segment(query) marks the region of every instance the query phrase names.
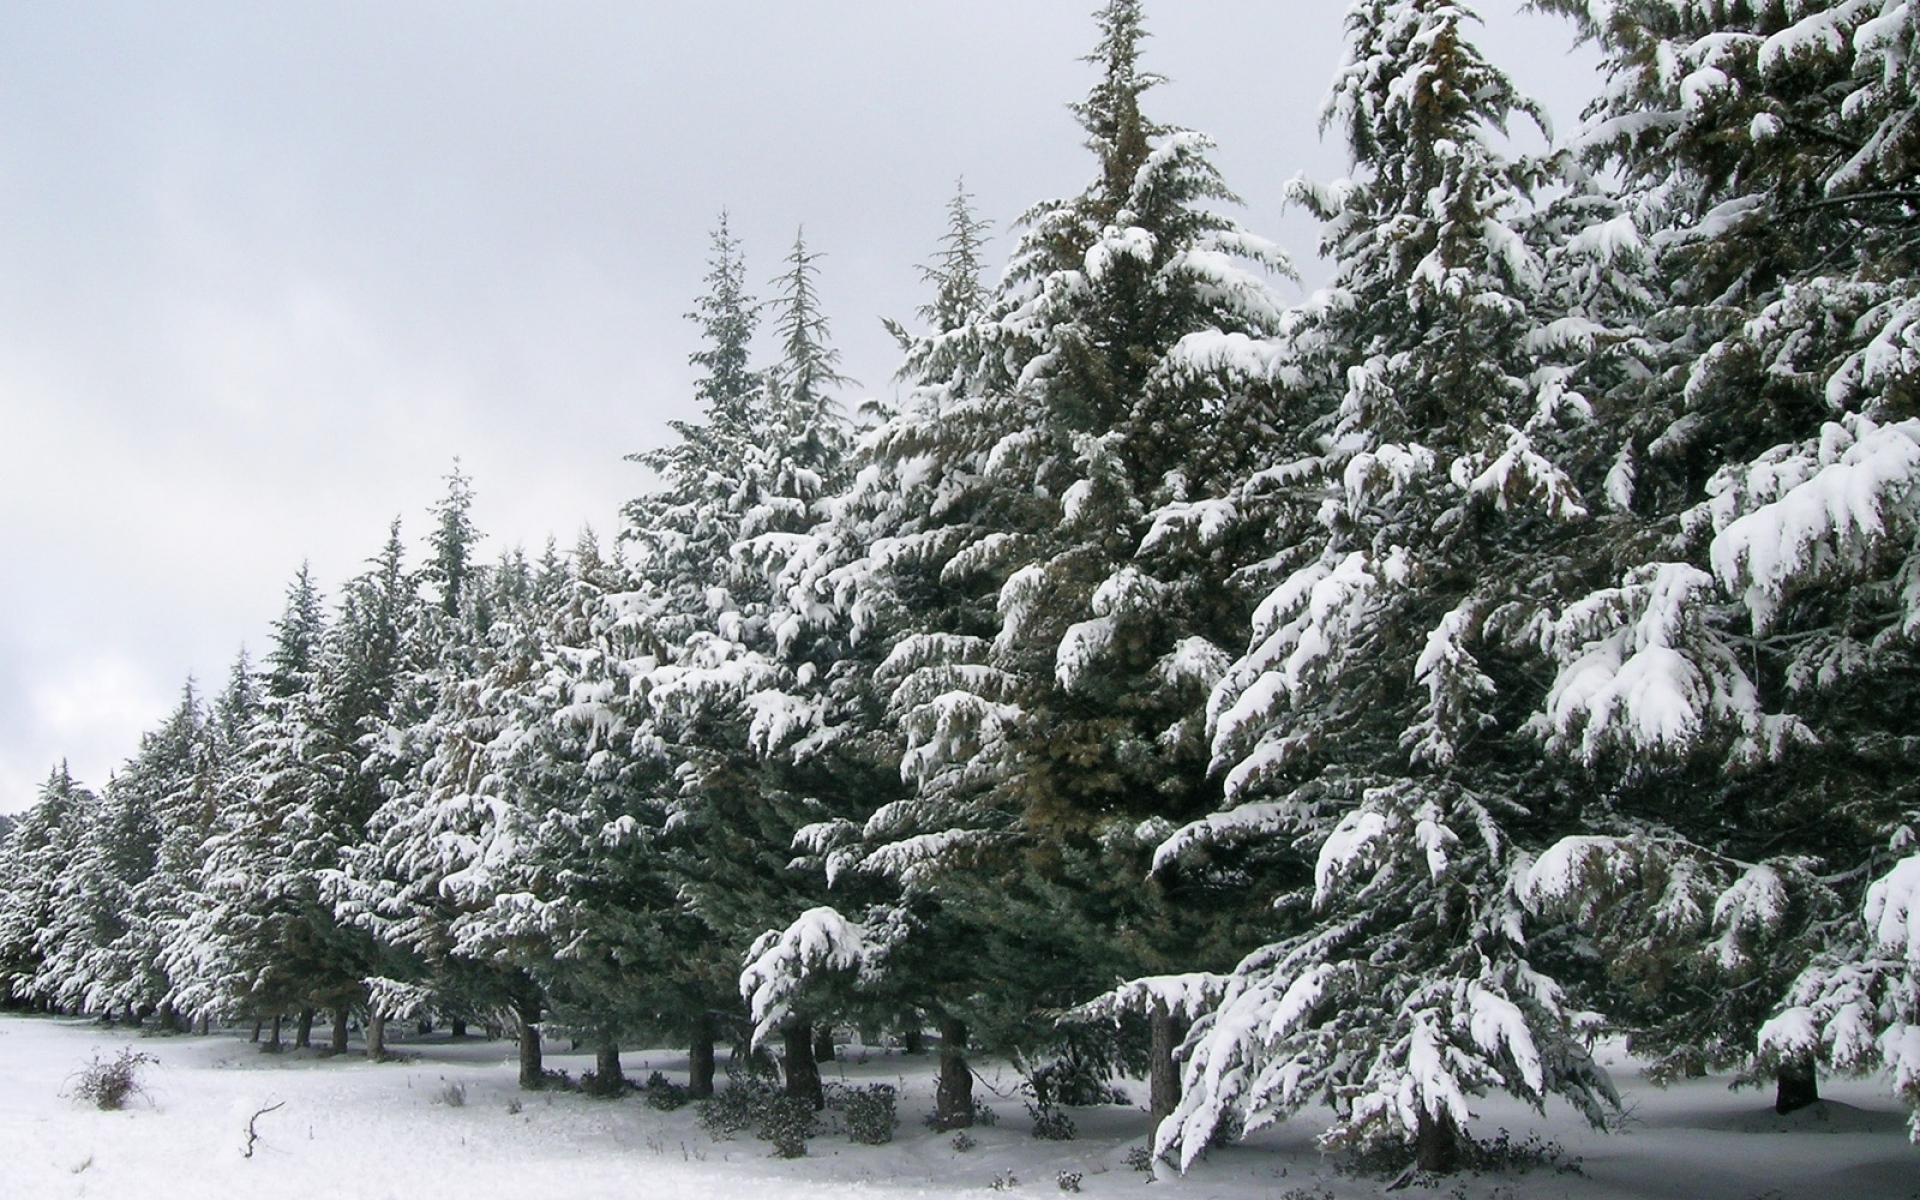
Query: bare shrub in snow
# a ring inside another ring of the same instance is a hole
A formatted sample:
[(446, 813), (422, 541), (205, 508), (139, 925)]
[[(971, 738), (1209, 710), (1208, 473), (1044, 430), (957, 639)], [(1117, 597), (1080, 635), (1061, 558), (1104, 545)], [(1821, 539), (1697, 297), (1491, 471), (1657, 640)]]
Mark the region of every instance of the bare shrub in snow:
[(132, 1096), (146, 1094), (137, 1077), (142, 1067), (158, 1063), (154, 1056), (124, 1047), (115, 1059), (103, 1062), (96, 1053), (92, 1061), (78, 1071), (70, 1093), (74, 1098), (103, 1110), (119, 1110)]

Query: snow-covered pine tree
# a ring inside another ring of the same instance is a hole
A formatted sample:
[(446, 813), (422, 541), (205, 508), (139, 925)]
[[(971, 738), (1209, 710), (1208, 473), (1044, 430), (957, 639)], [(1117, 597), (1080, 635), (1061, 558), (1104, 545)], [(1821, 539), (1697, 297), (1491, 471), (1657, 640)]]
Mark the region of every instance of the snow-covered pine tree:
[[(986, 427), (943, 402), (966, 390), (953, 377), (968, 357), (951, 341), (935, 349), (927, 343), (961, 329), (979, 316), (987, 295), (981, 279), (984, 224), (974, 216), (968, 194), (960, 189), (948, 207), (949, 224), (934, 264), (922, 270), (935, 298), (918, 312), (932, 333), (920, 341), (895, 321), (886, 324), (908, 351), (934, 356), (909, 369), (917, 388), (905, 414), (873, 410), (884, 422), (861, 438), (847, 488), (829, 500), (826, 517), (791, 563), (784, 584), (786, 618), (826, 665), (816, 685), (824, 701), (811, 742), (831, 746), (861, 777), (854, 794), (865, 798), (833, 819), (804, 825), (794, 835), (795, 865), (819, 872), (831, 902), (796, 914), (785, 930), (769, 930), (753, 947), (740, 981), (760, 1033), (771, 1032), (798, 1008), (857, 1009), (915, 1041), (929, 1017), (941, 1030), (942, 1064), (934, 1121), (942, 1129), (972, 1124), (971, 1074), (965, 1063), (973, 1001), (990, 988), (975, 938), (929, 891), (909, 892), (897, 876), (919, 858), (912, 838), (900, 861), (852, 870), (864, 857), (863, 831), (884, 823), (903, 798), (889, 659), (897, 644), (927, 612), (945, 609), (962, 594), (939, 580), (941, 545), (952, 540), (939, 521), (927, 519), (938, 495), (957, 495), (942, 482), (942, 463), (963, 457), (952, 448), (978, 439)], [(990, 616), (993, 601), (975, 596), (966, 601)]]
[(667, 755), (651, 725), (645, 690), (663, 652), (652, 631), (650, 593), (633, 589), (623, 562), (604, 560), (590, 531), (575, 550), (564, 586), (542, 612), (539, 671), (514, 693), (514, 714), (490, 750), (503, 795), (525, 812), (522, 857), (531, 899), (517, 919), (540, 930), (552, 951), (525, 965), (548, 999), (554, 1021), (596, 1047), (596, 1089), (614, 1094), (624, 1085), (618, 1053), (621, 1042), (687, 1029), (690, 1005), (671, 960), (680, 946), (692, 942), (691, 920), (660, 842), (673, 784)]
[(300, 970), (303, 1033), (316, 1007), (339, 1011), (364, 1000), (370, 1005), (369, 1024), (400, 1014), (380, 1011), (379, 999), (396, 994), (371, 987), (368, 980), (383, 979), (378, 943), (363, 929), (339, 919), (332, 900), (321, 888), (324, 874), (338, 869), (344, 855), (367, 839), (370, 820), (384, 798), (375, 750), (383, 732), (395, 723), (394, 706), (405, 697), (403, 687), (431, 652), (417, 635), (425, 612), (414, 577), (405, 568), (399, 521), (393, 521), (383, 547), (361, 575), (349, 581), (322, 644), (315, 690), (317, 722), (306, 731), (302, 780), (286, 819), (290, 867), (298, 883), (298, 931), (304, 962)]
[(200, 853), (213, 824), (219, 748), (210, 718), (189, 680), (177, 709), (156, 729), (143, 735), (138, 752), (115, 774), (107, 789), (107, 808), (124, 810), (123, 823), (138, 821), (138, 813), (147, 813), (152, 825), (151, 862), (147, 861), (144, 837), (123, 835), (112, 874), (126, 888), (124, 914), (127, 929), (110, 949), (122, 987), (98, 1008), (132, 1011), (139, 1017), (158, 1010), (164, 1027), (172, 1027), (176, 1014), (171, 998), (172, 984), (166, 966), (166, 948), (173, 931), (196, 905)]
[(447, 492), (433, 508), (434, 527), (429, 537), (431, 556), (421, 575), (438, 593), (437, 607), (444, 618), (455, 619), (461, 617), (469, 582), (476, 572), (474, 552), (481, 537), (470, 516), (474, 497), (471, 479), (463, 473), (457, 457), (447, 478)]
[(74, 780), (64, 762), (51, 771), (34, 804), (22, 816), (0, 852), (0, 981), (10, 999), (52, 1009), (59, 1002), (55, 992), (41, 988), (39, 981), (46, 978), (48, 952), (46, 933), (61, 916), (64, 902), (58, 886), (66, 865), (76, 860), (99, 817), (100, 800)]
[[(659, 631), (674, 656), (655, 671), (648, 695), (654, 721), (674, 762), (679, 783), (670, 818), (674, 857), (695, 912), (733, 976), (750, 941), (769, 925), (803, 906), (805, 877), (787, 871), (787, 848), (796, 829), (829, 813), (832, 794), (799, 756), (778, 753), (817, 726), (818, 704), (806, 697), (821, 665), (788, 656), (800, 626), (783, 621), (776, 582), (820, 519), (820, 503), (838, 486), (846, 448), (845, 426), (830, 393), (842, 383), (817, 292), (817, 256), (798, 238), (780, 280), (775, 321), (782, 341), (782, 360), (754, 384), (737, 370), (753, 327), (736, 246), (721, 228), (708, 293), (695, 313), (708, 342), (695, 362), (709, 369), (700, 389), (707, 421), (675, 427), (682, 441), (643, 459), (662, 473), (661, 488), (627, 506), (635, 578), (661, 596)], [(784, 1032), (790, 1092), (819, 1100), (808, 1021), (797, 1017)], [(732, 1008), (725, 997), (713, 996), (713, 1006)]]
[(455, 1019), (505, 1017), (515, 1024), (520, 1042), (522, 1087), (543, 1086), (539, 1031), (546, 1001), (528, 966), (551, 957), (551, 942), (526, 917), (535, 855), (526, 817), (539, 798), (518, 796), (507, 790), (495, 751), (510, 744), (523, 698), (540, 671), (540, 616), (564, 585), (560, 565), (536, 574), (518, 555), (511, 555), (467, 589), (467, 601), (489, 613), (488, 623), (446, 643), (419, 721), (389, 729), (375, 749), (374, 762), (389, 781), (384, 801), (368, 820), (365, 840), (343, 851), (339, 869), (326, 877), (326, 891), (340, 920), (370, 933), (382, 949), (384, 993), (412, 1004), (428, 998), (439, 1011)]
[(1847, 911), (1860, 912), (1888, 848), (1899, 851), (1915, 802), (1910, 773), (1920, 426), (1913, 420), (1914, 15), (1905, 4), (1549, 4), (1570, 14), (1608, 56), (1609, 90), (1592, 116), (1593, 155), (1626, 179), (1643, 225), (1660, 251), (1661, 308), (1647, 322), (1654, 371), (1640, 392), (1625, 500), (1649, 534), (1609, 587), (1569, 610), (1555, 636), (1563, 669), (1548, 713), (1556, 739), (1589, 753), (1686, 754), (1692, 770), (1644, 772), (1643, 787), (1620, 798), (1646, 836), (1585, 848), (1581, 859), (1645, 859), (1631, 879), (1684, 902), (1653, 907), (1607, 902), (1607, 872), (1552, 880), (1542, 899), (1601, 911), (1684, 912), (1702, 891), (1712, 920), (1659, 918), (1630, 934), (1655, 949), (1637, 960), (1657, 975), (1703, 960), (1726, 969), (1653, 1029), (1652, 1049), (1704, 1050), (1737, 1062), (1754, 1049), (1755, 1030), (1795, 970), (1810, 963), (1780, 1018), (1760, 1032), (1757, 1070), (1777, 1077), (1783, 1109), (1815, 1097), (1814, 1060), (1859, 1067), (1872, 1061), (1862, 1030), (1846, 1023), (1871, 1010), (1897, 1025), (1896, 1008), (1849, 1011), (1847, 1020), (1824, 1027), (1808, 1015), (1846, 1007), (1823, 997), (1824, 980), (1849, 995), (1864, 994), (1852, 964), (1887, 960)]
[[(405, 620), (383, 638), (388, 680), (385, 700), (361, 718), (359, 776), (377, 788), (378, 804), (362, 819), (360, 835), (340, 848), (334, 866), (320, 868), (321, 893), (338, 922), (372, 938), (367, 960), (369, 1000), (379, 997), (397, 1006), (394, 1011), (369, 1012), (369, 1054), (382, 1056), (386, 1019), (432, 1009), (461, 1026), (477, 1006), (446, 978), (432, 978), (435, 968), (409, 939), (394, 939), (377, 906), (410, 881), (395, 881), (382, 874), (384, 837), (389, 833), (393, 797), (406, 793), (437, 748), (440, 708), (447, 695), (478, 674), (485, 659), (497, 576), (478, 564), (475, 551), (482, 536), (472, 522), (473, 486), (456, 459), (441, 500), (433, 506), (428, 559), (419, 576), (437, 595), (405, 604)], [(335, 1008), (335, 1052), (346, 1050), (346, 1009)]]
[(1577, 821), (1577, 793), (1560, 767), (1542, 761), (1527, 722), (1541, 701), (1536, 629), (1560, 594), (1582, 588), (1590, 502), (1608, 465), (1603, 438), (1567, 368), (1584, 350), (1555, 361), (1559, 313), (1543, 309), (1550, 268), (1594, 264), (1565, 241), (1604, 212), (1541, 219), (1537, 187), (1573, 185), (1539, 163), (1503, 159), (1493, 142), (1514, 117), (1540, 115), (1468, 39), (1469, 11), (1447, 0), (1356, 0), (1346, 15), (1350, 45), (1325, 113), (1346, 135), (1356, 175), (1332, 186), (1295, 183), (1292, 194), (1322, 218), (1337, 275), (1280, 349), (1282, 372), (1309, 396), (1319, 453), (1265, 462), (1244, 493), (1276, 527), (1275, 557), (1252, 567), (1276, 581), (1254, 614), (1248, 648), (1215, 686), (1208, 711), (1215, 769), (1224, 773), (1225, 810), (1182, 829), (1159, 848), (1157, 868), (1176, 871), (1195, 855), (1246, 843), (1288, 849), (1311, 881), (1277, 897), (1288, 932), (1243, 959), (1187, 1040), (1181, 1104), (1157, 1132), (1157, 1147), (1189, 1164), (1214, 1138), (1274, 1121), (1315, 1100), (1335, 1107), (1330, 1146), (1408, 1142), (1421, 1169), (1451, 1170), (1473, 1095), (1494, 1088), (1540, 1103), (1558, 1093), (1597, 1121), (1613, 1090), (1576, 1037), (1560, 986), (1534, 963), (1510, 876), (1527, 852)]
[(197, 891), (202, 900), (175, 930), (166, 951), (176, 1007), (193, 1017), (274, 1020), (304, 1007), (308, 939), (300, 935), (313, 883), (292, 858), (293, 831), (287, 827), (292, 811), (325, 782), (317, 763), (324, 726), (317, 689), (326, 623), (320, 593), (305, 565), (288, 589), (286, 610), (276, 624), (255, 711), (244, 732), (244, 747), (218, 782), (216, 819), (205, 844)]
[[(844, 896), (855, 871), (894, 880), (900, 899), (862, 921), (884, 944), (886, 987), (932, 1012), (961, 1046), (970, 1032), (1001, 1048), (1036, 1051), (1058, 1036), (1043, 1013), (1107, 988), (1116, 973), (1163, 968), (1173, 948), (1226, 964), (1204, 917), (1181, 924), (1158, 891), (1138, 888), (1150, 845), (1135, 834), (1143, 819), (1195, 816), (1212, 805), (1200, 716), (1208, 684), (1245, 624), (1224, 548), (1168, 530), (1222, 492), (1269, 428), (1273, 391), (1252, 347), (1279, 331), (1283, 308), (1261, 270), (1287, 270), (1283, 256), (1217, 210), (1232, 198), (1207, 158), (1205, 137), (1150, 122), (1139, 100), (1159, 79), (1140, 68), (1140, 6), (1113, 2), (1099, 13), (1098, 80), (1077, 111), (1099, 174), (1078, 197), (1035, 206), (1000, 286), (982, 289), (971, 215), (956, 205), (924, 337), (909, 340), (904, 375), (916, 385), (906, 409), (869, 436), (855, 489), (835, 510), (862, 553), (826, 556), (819, 595), (833, 595), (873, 669), (911, 795), (853, 821), (807, 829), (805, 842)], [(941, 1119), (964, 1122), (967, 1106), (943, 1098)]]
[(110, 782), (72, 853), (51, 881), (53, 898), (49, 921), (38, 931), (43, 960), (31, 987), (62, 1010), (138, 1020), (165, 987), (140, 970), (138, 948), (145, 926), (132, 904), (135, 889), (153, 873), (159, 836), (151, 795), (145, 789), (116, 787), (117, 778)]

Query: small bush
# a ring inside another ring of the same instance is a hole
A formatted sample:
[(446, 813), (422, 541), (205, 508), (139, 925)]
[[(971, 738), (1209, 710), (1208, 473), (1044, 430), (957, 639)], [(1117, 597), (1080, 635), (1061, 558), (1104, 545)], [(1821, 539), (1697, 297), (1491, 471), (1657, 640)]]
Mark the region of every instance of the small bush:
[(896, 1089), (891, 1085), (881, 1083), (850, 1091), (845, 1100), (845, 1122), (849, 1140), (858, 1144), (877, 1145), (891, 1142), (896, 1124)]
[[(973, 1117), (972, 1124), (981, 1127), (992, 1127), (997, 1125), (997, 1113), (975, 1096), (971, 1103)], [(929, 1128), (937, 1131), (941, 1129), (937, 1111), (930, 1111), (923, 1115), (922, 1124)]]
[(72, 1093), (76, 1099), (93, 1105), (102, 1110), (119, 1110), (131, 1096), (146, 1094), (137, 1077), (141, 1069), (158, 1061), (154, 1056), (124, 1047), (115, 1059), (103, 1063), (97, 1053), (92, 1061), (78, 1072)]
[(1083, 1176), (1078, 1172), (1062, 1170), (1057, 1174), (1056, 1181), (1059, 1191), (1071, 1193), (1080, 1193)]
[(758, 1124), (762, 1113), (776, 1093), (770, 1085), (755, 1080), (731, 1081), (700, 1106), (699, 1121), (708, 1134), (717, 1139), (729, 1138)]
[(509, 1115), (518, 1115), (524, 1110), (521, 1101), (517, 1098), (509, 1098), (506, 1103), (506, 1110)]
[(584, 1071), (579, 1081), (579, 1090), (590, 1096), (603, 1099), (615, 1099), (623, 1097), (629, 1089), (629, 1081), (622, 1075), (610, 1075), (604, 1079), (595, 1070)]
[(1556, 1141), (1543, 1140), (1536, 1132), (1516, 1142), (1509, 1131), (1503, 1128), (1492, 1138), (1485, 1141), (1462, 1137), (1462, 1161), (1472, 1170), (1484, 1173), (1509, 1173), (1522, 1174), (1539, 1169), (1549, 1169), (1558, 1175), (1584, 1175), (1583, 1159), (1578, 1156), (1568, 1156), (1564, 1146)]
[(1028, 1111), (1033, 1120), (1032, 1136), (1039, 1140), (1062, 1141), (1074, 1139), (1077, 1131), (1075, 1124), (1066, 1113), (1051, 1105), (1036, 1106), (1029, 1104)]
[(1039, 1105), (1044, 1109), (1059, 1106), (1083, 1107), (1110, 1104), (1127, 1104), (1131, 1102), (1124, 1090), (1110, 1084), (1097, 1065), (1077, 1058), (1059, 1058), (1035, 1070), (1029, 1078), (1029, 1084)]
[(685, 1106), (691, 1099), (690, 1089), (686, 1086), (674, 1083), (657, 1070), (649, 1075), (644, 1087), (646, 1101), (649, 1107), (663, 1111), (673, 1111)]
[(1154, 1157), (1150, 1149), (1145, 1146), (1133, 1146), (1128, 1149), (1125, 1158), (1126, 1165), (1137, 1172), (1150, 1173), (1154, 1170)]
[(436, 1102), (444, 1104), (449, 1107), (464, 1107), (467, 1098), (465, 1086), (458, 1082), (443, 1081), (435, 1097)]
[(1020, 1186), (1019, 1181), (1010, 1168), (1004, 1174), (997, 1176), (991, 1180), (988, 1186), (990, 1191), (999, 1192), (1012, 1190)]
[[(1481, 1140), (1461, 1131), (1458, 1143), (1460, 1169), (1480, 1174), (1526, 1174), (1536, 1170), (1549, 1170), (1558, 1175), (1585, 1175), (1581, 1157), (1568, 1155), (1563, 1145), (1532, 1134), (1518, 1141), (1503, 1127), (1493, 1138)], [(1413, 1140), (1402, 1137), (1378, 1137), (1350, 1149), (1340, 1167), (1350, 1174), (1406, 1180), (1424, 1185), (1439, 1177), (1416, 1170), (1416, 1148)]]
[(965, 1131), (961, 1130), (955, 1134), (951, 1141), (951, 1145), (955, 1151), (963, 1153), (976, 1148), (978, 1144), (977, 1140)]
[(806, 1156), (807, 1140), (817, 1132), (817, 1120), (812, 1104), (805, 1099), (776, 1094), (768, 1099), (761, 1112), (757, 1135), (772, 1144), (776, 1157), (791, 1159)]

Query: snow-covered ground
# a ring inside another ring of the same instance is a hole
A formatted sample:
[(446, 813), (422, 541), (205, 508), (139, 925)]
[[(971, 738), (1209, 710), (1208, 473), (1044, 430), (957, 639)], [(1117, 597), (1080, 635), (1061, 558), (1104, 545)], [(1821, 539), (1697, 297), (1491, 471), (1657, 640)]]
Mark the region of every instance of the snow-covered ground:
[[(1146, 1113), (1122, 1107), (1072, 1110), (1080, 1137), (1067, 1143), (1034, 1141), (1010, 1071), (983, 1066), (982, 1079), (1009, 1095), (978, 1092), (1003, 1118), (971, 1133), (978, 1146), (964, 1153), (919, 1122), (931, 1105), (931, 1060), (855, 1048), (824, 1070), (851, 1083), (882, 1081), (902, 1086), (901, 1125), (892, 1144), (872, 1148), (821, 1135), (804, 1160), (776, 1161), (755, 1138), (716, 1142), (703, 1132), (691, 1108), (664, 1114), (633, 1097), (615, 1103), (572, 1093), (519, 1093), (508, 1042), (424, 1040), (401, 1044), (406, 1060), (379, 1065), (298, 1054), (265, 1055), (239, 1037), (149, 1037), (74, 1020), (0, 1016), (0, 1198), (305, 1198), (502, 1200), (858, 1196), (881, 1198), (981, 1194), (1010, 1171), (1025, 1195), (1057, 1195), (1060, 1171), (1078, 1172), (1083, 1195), (1242, 1200), (1312, 1200), (1381, 1194), (1385, 1182), (1339, 1174), (1312, 1146), (1314, 1114), (1213, 1153), (1188, 1176), (1152, 1182), (1126, 1165), (1127, 1151), (1147, 1137)], [(1478, 1132), (1540, 1133), (1583, 1160), (1583, 1173), (1465, 1176), (1404, 1195), (1537, 1200), (1662, 1197), (1740, 1200), (1907, 1200), (1920, 1194), (1920, 1151), (1906, 1142), (1903, 1115), (1875, 1082), (1829, 1082), (1821, 1108), (1780, 1120), (1762, 1092), (1728, 1092), (1724, 1080), (1698, 1080), (1663, 1091), (1646, 1086), (1625, 1066), (1615, 1069), (1628, 1103), (1617, 1134), (1594, 1133), (1571, 1111), (1550, 1109), (1544, 1120), (1522, 1105), (1490, 1098), (1479, 1103)], [(160, 1060), (145, 1072), (146, 1095), (119, 1112), (101, 1112), (64, 1097), (79, 1066), (131, 1044)], [(630, 1075), (660, 1069), (683, 1079), (684, 1059), (670, 1052), (627, 1054)], [(548, 1065), (578, 1074), (592, 1066), (588, 1056), (552, 1052)], [(243, 1156), (249, 1117), (275, 1103), (282, 1106), (257, 1118), (254, 1153)], [(464, 1104), (447, 1104), (449, 1084), (464, 1088)]]

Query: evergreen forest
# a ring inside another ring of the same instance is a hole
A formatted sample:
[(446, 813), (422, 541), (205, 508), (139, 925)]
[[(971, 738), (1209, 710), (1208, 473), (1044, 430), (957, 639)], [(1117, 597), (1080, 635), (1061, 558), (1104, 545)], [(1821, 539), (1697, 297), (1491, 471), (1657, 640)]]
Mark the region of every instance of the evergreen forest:
[[(924, 265), (925, 307), (898, 323), (900, 399), (852, 406), (821, 299), (821, 255), (799, 238), (772, 272), (752, 269), (722, 214), (691, 312), (699, 419), (677, 424), (607, 540), (482, 556), (470, 481), (456, 466), (412, 556), (397, 521), (358, 576), (328, 589), (303, 569), (258, 661), (242, 656), (218, 691), (193, 686), (98, 792), (58, 768), (0, 841), (0, 994), (12, 1005), (188, 1028), (252, 1024), (254, 1036), (382, 1056), (393, 1022), (514, 1031), (524, 1087), (542, 1086), (541, 1031), (595, 1046), (601, 1084), (621, 1079), (621, 1047), (685, 1045), (696, 1098), (731, 1064), (777, 1063), (787, 1094), (816, 1104), (837, 1034), (936, 1047), (942, 1129), (974, 1120), (972, 1055), (1017, 1063), (1043, 1108), (1083, 1102), (1121, 1072), (1150, 1078), (1156, 1153), (1183, 1167), (1216, 1142), (1325, 1104), (1328, 1148), (1408, 1147), (1430, 1171), (1455, 1164), (1474, 1096), (1571, 1103), (1600, 1125), (1619, 1101), (1594, 1039), (1620, 1036), (1656, 1078), (1730, 1070), (1803, 1107), (1831, 1073), (1877, 1073), (1920, 1112), (1920, 13), (1908, 0), (1534, 0), (1602, 56), (1597, 99), (1567, 137), (1475, 46), (1476, 18), (1459, 0), (1354, 0), (1322, 123), (1350, 152), (1349, 178), (1292, 182), (1288, 199), (1318, 218), (1329, 282), (1299, 300), (1288, 255), (1242, 224), (1205, 134), (1160, 123), (1143, 6), (1110, 0), (1096, 13), (1083, 191), (1033, 204), (1001, 238), (960, 189)], [(1540, 125), (1547, 150), (1514, 151), (1521, 125)]]

